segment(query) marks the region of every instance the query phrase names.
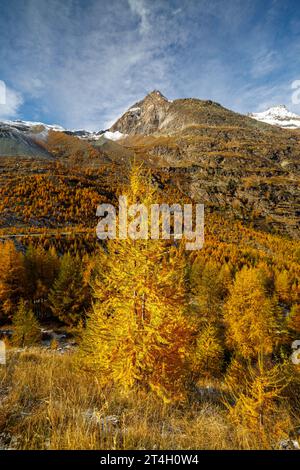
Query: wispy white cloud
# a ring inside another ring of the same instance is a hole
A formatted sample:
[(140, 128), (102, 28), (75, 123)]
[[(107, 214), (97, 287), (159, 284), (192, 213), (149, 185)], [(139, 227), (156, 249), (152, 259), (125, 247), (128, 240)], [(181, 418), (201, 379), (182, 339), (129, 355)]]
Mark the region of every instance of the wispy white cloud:
[(255, 78), (259, 78), (265, 76), (269, 74), (280, 67), (280, 59), (276, 51), (272, 50), (268, 50), (262, 46), (253, 57), (251, 71), (252, 76)]
[(0, 102), (0, 120), (5, 119), (14, 118), (18, 116), (19, 111), (20, 107), (23, 103), (23, 99), (21, 94), (6, 86), (4, 82), (0, 83), (0, 93), (1, 97)]
[(23, 28), (15, 41), (18, 48), (17, 59), (12, 76), (17, 88), (21, 89), (28, 101), (34, 99), (37, 107), (42, 106), (51, 115), (55, 114), (60, 121), (69, 127), (84, 127), (98, 129), (102, 126), (106, 126), (134, 100), (141, 97), (153, 88), (172, 89), (172, 81), (170, 75), (172, 57), (165, 53), (165, 48), (180, 41), (180, 33), (176, 27), (173, 31), (167, 27), (168, 20), (164, 15), (157, 17), (154, 9), (148, 9), (142, 0), (130, 0), (125, 9), (124, 2), (88, 2), (85, 10), (75, 1), (67, 1), (63, 4), (55, 0), (49, 3), (33, 0), (28, 0), (23, 8), (22, 15)]
[(0, 80), (0, 105), (2, 105), (6, 103), (6, 85), (4, 81)]
[[(5, 22), (0, 17), (0, 78), (5, 76), (22, 95), (25, 103), (23, 113), (31, 112), (38, 119), (54, 120), (69, 128), (85, 127), (91, 129), (107, 128), (127, 107), (156, 87), (170, 98), (189, 96), (214, 99), (231, 108), (244, 112), (256, 110), (263, 103), (280, 99), (288, 99), (290, 82), (298, 78), (296, 73), (300, 55), (298, 42), (290, 40), (287, 48), (280, 48), (276, 41), (283, 6), (281, 2), (267, 0), (264, 8), (259, 0), (231, 0), (225, 3), (221, 0), (114, 0), (108, 2), (103, 0), (50, 0), (11, 0), (3, 14)], [(290, 22), (290, 34), (297, 34), (295, 14)], [(21, 102), (10, 109), (16, 115)]]
[(150, 29), (149, 15), (149, 11), (144, 0), (128, 0), (129, 6), (132, 12), (137, 15), (140, 19), (140, 32), (143, 34), (148, 33)]

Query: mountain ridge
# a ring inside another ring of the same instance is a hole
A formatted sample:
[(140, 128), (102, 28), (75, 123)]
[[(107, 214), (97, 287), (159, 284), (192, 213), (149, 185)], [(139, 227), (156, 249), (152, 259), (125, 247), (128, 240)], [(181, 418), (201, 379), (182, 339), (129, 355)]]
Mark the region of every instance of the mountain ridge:
[(298, 185), (300, 169), (300, 135), (294, 130), (280, 128), (231, 111), (212, 101), (189, 98), (170, 101), (160, 93), (154, 91), (132, 106), (111, 126), (110, 131), (123, 133), (125, 137), (119, 142), (127, 148), (131, 148), (146, 165), (163, 168), (181, 188), (183, 192), (197, 202), (204, 203), (207, 211), (225, 211), (228, 215), (242, 219), (266, 230), (278, 229), (292, 236), (299, 236), (300, 208), (300, 190)]
[(221, 124), (244, 126), (252, 128), (262, 128), (266, 123), (257, 124), (258, 121), (249, 116), (241, 114), (226, 108), (220, 104), (211, 100), (202, 100), (195, 98), (183, 98), (172, 100), (168, 100), (159, 90), (153, 90), (141, 100), (135, 103), (120, 117), (116, 121), (110, 128), (109, 131), (114, 132), (120, 132), (127, 135), (138, 135), (136, 134), (148, 135), (155, 134), (166, 135), (183, 131), (186, 127), (196, 125), (223, 125)]
[[(107, 139), (114, 140), (118, 140), (125, 135), (132, 135), (139, 134), (150, 135), (154, 133), (168, 133), (172, 132), (172, 125), (177, 119), (178, 123), (176, 131), (180, 128), (180, 124), (184, 119), (184, 115), (189, 114), (190, 122), (187, 122), (188, 125), (197, 124), (201, 119), (203, 125), (210, 125), (215, 123), (209, 120), (211, 108), (216, 113), (218, 109), (220, 116), (223, 112), (223, 122), (243, 119), (250, 125), (256, 125), (246, 120), (249, 119), (265, 124), (288, 129), (296, 129), (300, 128), (300, 116), (289, 111), (285, 105), (279, 105), (271, 107), (262, 112), (242, 114), (231, 110), (224, 107), (220, 104), (211, 100), (201, 100), (197, 98), (180, 98), (173, 100), (167, 99), (160, 91), (156, 89), (149, 93), (142, 99), (136, 102), (123, 113), (109, 129), (94, 131), (89, 131), (85, 129), (67, 129), (58, 124), (49, 124), (40, 122), (21, 120), (6, 120), (0, 121), (0, 128), (4, 126), (8, 126), (28, 134), (45, 134), (49, 131), (62, 132), (79, 138), (85, 140), (96, 140), (104, 135)], [(206, 117), (200, 113), (196, 116), (192, 116), (189, 109), (189, 105), (204, 109), (206, 113)], [(221, 116), (215, 124), (220, 124), (222, 120)], [(183, 116), (179, 116), (181, 111)], [(183, 124), (181, 130), (185, 127)]]
[(32, 135), (28, 135), (16, 128), (8, 125), (0, 125), (0, 157), (17, 157), (26, 156), (32, 158), (43, 158), (52, 159), (53, 157)]
[[(182, 196), (204, 204), (207, 212), (217, 212), (244, 222), (262, 230), (279, 232), (293, 238), (299, 238), (300, 228), (300, 135), (298, 131), (276, 127), (234, 112), (210, 100), (201, 100), (189, 98), (170, 101), (155, 89), (143, 99), (133, 104), (107, 132), (98, 131), (96, 138), (81, 138), (67, 131), (57, 132), (52, 129), (44, 130), (38, 127), (24, 131), (10, 128), (13, 132), (38, 145), (51, 156), (54, 166), (50, 161), (45, 182), (54, 178), (57, 163), (62, 166), (67, 175), (80, 174), (88, 173), (87, 187), (99, 179), (100, 187), (111, 188), (113, 179), (116, 183), (126, 180), (132, 159), (142, 163), (152, 171), (161, 187), (177, 189)], [(18, 166), (21, 159), (14, 158), (10, 164), (12, 181), (16, 178), (22, 178), (22, 172)], [(39, 174), (46, 169), (37, 166), (35, 171)], [(114, 142), (105, 136), (118, 137), (118, 142)], [(6, 172), (5, 163), (2, 158), (3, 172)], [(74, 183), (69, 175), (70, 189)]]

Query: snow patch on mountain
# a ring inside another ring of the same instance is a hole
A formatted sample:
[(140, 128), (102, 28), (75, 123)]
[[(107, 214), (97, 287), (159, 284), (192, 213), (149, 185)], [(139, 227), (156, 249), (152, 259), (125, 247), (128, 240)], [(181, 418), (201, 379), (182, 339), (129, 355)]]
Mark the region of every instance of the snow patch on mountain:
[(60, 125), (56, 124), (46, 124), (42, 122), (27, 121), (21, 120), (6, 120), (4, 121), (0, 121), (0, 127), (5, 126), (16, 130), (24, 133), (28, 135), (33, 135), (40, 139), (46, 139), (48, 135), (49, 131), (62, 132), (67, 134), (72, 135), (84, 140), (98, 140), (103, 133), (103, 131), (93, 132), (82, 129), (79, 130), (75, 129), (72, 130), (66, 129)]
[(54, 125), (47, 124), (40, 122), (17, 120), (13, 121), (7, 120), (4, 121), (0, 122), (0, 124), (4, 124), (17, 129), (22, 130), (29, 130), (36, 127), (43, 127), (48, 130), (50, 130), (64, 132), (65, 130), (63, 127), (57, 124), (52, 124)]
[(105, 138), (114, 141), (116, 141), (126, 136), (126, 134), (124, 134), (118, 131), (113, 132), (109, 131), (107, 131), (103, 134)]
[(249, 113), (248, 116), (261, 122), (262, 122), (279, 127), (289, 129), (296, 129), (300, 128), (300, 116), (294, 113), (289, 111), (285, 105), (279, 105), (270, 108), (265, 111), (256, 113)]
[(141, 110), (141, 108), (139, 107), (133, 107), (129, 109), (128, 112), (137, 113), (135, 112), (140, 112)]
[(83, 129), (79, 130), (68, 130), (59, 125), (55, 124), (51, 125), (40, 122), (36, 122), (19, 120), (13, 121), (6, 120), (4, 121), (0, 121), (0, 127), (4, 126), (23, 132), (28, 135), (33, 134), (40, 139), (45, 139), (47, 136), (49, 131), (63, 132), (67, 134), (72, 135), (84, 140), (99, 140), (103, 136), (107, 139), (114, 141), (119, 140), (126, 135), (118, 131), (114, 132), (106, 131), (100, 131), (96, 132), (88, 131)]

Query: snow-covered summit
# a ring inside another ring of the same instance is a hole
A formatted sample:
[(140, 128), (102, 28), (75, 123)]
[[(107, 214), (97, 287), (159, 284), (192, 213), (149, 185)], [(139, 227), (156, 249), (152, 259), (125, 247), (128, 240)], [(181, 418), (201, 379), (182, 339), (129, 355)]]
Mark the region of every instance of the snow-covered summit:
[(2, 123), (0, 124), (4, 124), (8, 126), (13, 127), (19, 130), (30, 130), (34, 128), (36, 128), (43, 127), (44, 129), (63, 132), (66, 130), (61, 126), (56, 124), (49, 125), (51, 124), (47, 124), (40, 122), (27, 121), (19, 120), (12, 121), (10, 120), (5, 120), (0, 122)]
[(249, 113), (248, 116), (259, 121), (276, 126), (289, 129), (296, 129), (300, 128), (300, 116), (294, 113), (289, 111), (285, 105), (277, 105), (266, 110), (266, 111), (255, 113)]

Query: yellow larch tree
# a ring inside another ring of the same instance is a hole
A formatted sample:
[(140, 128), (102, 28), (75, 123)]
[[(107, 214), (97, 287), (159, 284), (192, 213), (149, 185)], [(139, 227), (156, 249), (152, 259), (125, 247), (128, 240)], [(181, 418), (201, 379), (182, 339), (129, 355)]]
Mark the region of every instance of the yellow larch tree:
[(290, 313), (287, 320), (288, 326), (296, 335), (299, 335), (300, 331), (300, 303), (296, 304), (294, 304), (291, 309)]
[[(111, 383), (124, 390), (138, 386), (153, 391), (165, 401), (184, 398), (189, 378), (188, 358), (192, 334), (192, 329), (185, 311), (186, 307), (185, 278), (185, 258), (182, 248), (171, 244), (170, 241), (127, 238), (123, 240), (109, 240), (106, 247), (102, 252), (101, 268), (94, 284), (94, 292), (95, 302), (87, 324), (80, 351), (81, 363), (96, 373), (103, 384)], [(141, 168), (133, 167), (129, 187), (126, 193), (129, 203), (143, 203), (148, 208), (153, 200), (155, 191), (148, 176), (143, 176)]]
[(220, 336), (220, 332), (217, 327), (212, 324), (207, 323), (206, 325), (202, 327), (200, 331), (197, 331), (195, 345), (191, 352), (191, 361), (193, 369), (195, 381), (201, 378), (210, 378), (219, 375), (223, 364), (223, 358), (224, 352), (222, 342)]
[(23, 255), (17, 251), (13, 242), (14, 241), (7, 241), (0, 244), (0, 310), (0, 317), (8, 318), (12, 316), (16, 310), (18, 301), (24, 291), (25, 285), (25, 279), (23, 261)]
[(288, 386), (290, 378), (284, 369), (286, 366), (280, 363), (274, 364), (265, 360), (263, 352), (259, 353), (255, 364), (248, 363), (247, 367), (242, 372), (241, 377), (243, 384), (242, 390), (229, 380), (226, 381), (228, 395), (224, 401), (225, 404), (228, 409), (230, 419), (236, 427), (237, 434), (240, 438), (243, 447), (268, 448), (272, 445), (276, 444), (282, 439), (288, 437), (291, 426), (290, 419), (283, 406), (279, 407), (279, 403), (285, 396), (284, 391)]
[(230, 295), (224, 307), (224, 318), (226, 329), (227, 342), (229, 347), (245, 358), (256, 357), (259, 352), (263, 351), (264, 354), (270, 354), (276, 341), (277, 323), (277, 310), (276, 303), (273, 298), (269, 297), (266, 291), (260, 270), (253, 268), (245, 267), (237, 273), (235, 281), (231, 289)]
[(278, 295), (280, 301), (287, 303), (290, 303), (291, 299), (291, 282), (290, 275), (288, 271), (284, 269), (278, 272), (276, 272), (275, 279), (275, 288)]

